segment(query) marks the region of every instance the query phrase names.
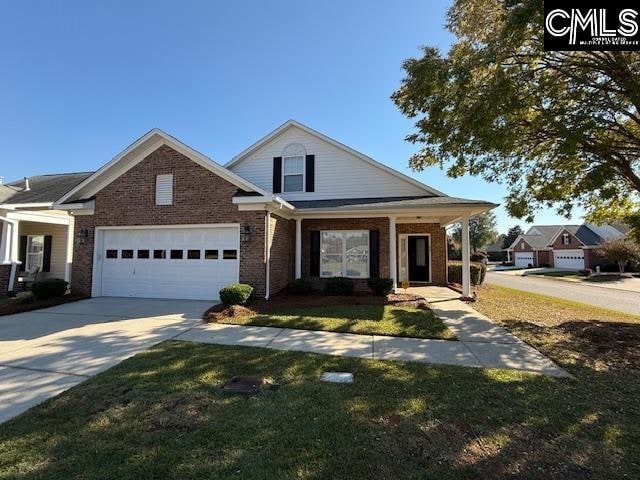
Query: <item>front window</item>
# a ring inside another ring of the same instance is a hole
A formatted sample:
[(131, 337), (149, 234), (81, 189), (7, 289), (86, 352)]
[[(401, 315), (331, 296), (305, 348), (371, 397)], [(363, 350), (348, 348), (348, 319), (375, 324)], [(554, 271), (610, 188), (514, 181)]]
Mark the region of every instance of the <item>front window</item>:
[(25, 271), (32, 272), (37, 269), (42, 270), (44, 253), (44, 235), (36, 235), (34, 236), (27, 236), (26, 265)]
[(304, 191), (304, 156), (290, 156), (283, 158), (283, 180), (284, 192), (300, 192)]
[(321, 232), (321, 258), (320, 273), (321, 277), (333, 277), (340, 276), (354, 278), (368, 278), (369, 254), (369, 233), (366, 229), (362, 231), (325, 231)]

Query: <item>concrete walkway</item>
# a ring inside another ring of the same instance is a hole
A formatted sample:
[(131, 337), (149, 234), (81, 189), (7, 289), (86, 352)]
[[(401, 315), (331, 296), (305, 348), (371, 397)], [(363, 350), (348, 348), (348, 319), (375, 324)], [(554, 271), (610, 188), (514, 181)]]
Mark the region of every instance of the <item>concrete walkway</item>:
[(437, 287), (411, 288), (411, 293), (422, 295), (430, 301), (434, 310), (455, 333), (459, 341), (411, 338), (278, 328), (215, 324), (201, 324), (174, 338), (178, 340), (218, 344), (249, 346), (382, 360), (410, 361), (460, 366), (511, 369), (560, 377), (571, 376), (539, 352), (492, 322), (458, 299), (458, 294), (446, 288)]

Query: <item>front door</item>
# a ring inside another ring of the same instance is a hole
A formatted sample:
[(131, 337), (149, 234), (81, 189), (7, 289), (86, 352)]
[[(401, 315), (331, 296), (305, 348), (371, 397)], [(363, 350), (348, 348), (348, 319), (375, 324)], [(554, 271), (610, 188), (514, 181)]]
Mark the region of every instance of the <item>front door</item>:
[(429, 281), (429, 236), (409, 236), (408, 241), (408, 259), (409, 281), (425, 282)]

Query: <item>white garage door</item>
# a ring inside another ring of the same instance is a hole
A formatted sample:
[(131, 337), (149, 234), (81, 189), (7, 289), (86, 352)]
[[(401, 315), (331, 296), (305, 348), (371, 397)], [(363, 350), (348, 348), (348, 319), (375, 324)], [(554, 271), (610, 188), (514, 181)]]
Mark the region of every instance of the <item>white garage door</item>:
[(579, 269), (584, 269), (584, 254), (583, 250), (579, 250), (562, 250), (554, 251), (554, 268)]
[(239, 281), (239, 229), (235, 226), (229, 227), (128, 229), (102, 229), (102, 247), (97, 257), (101, 267), (98, 272), (100, 284), (95, 293), (104, 296), (156, 298), (197, 299), (211, 300), (218, 299), (220, 288)]
[(514, 262), (515, 266), (522, 267), (527, 267), (530, 265), (534, 265), (533, 258), (533, 252), (516, 252), (514, 255)]

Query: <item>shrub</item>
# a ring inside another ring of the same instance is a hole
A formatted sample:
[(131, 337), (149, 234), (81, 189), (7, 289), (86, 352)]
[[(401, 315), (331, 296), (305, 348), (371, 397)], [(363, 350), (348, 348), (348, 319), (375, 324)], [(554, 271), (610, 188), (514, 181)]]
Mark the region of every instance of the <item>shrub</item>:
[(393, 280), (389, 278), (370, 278), (367, 283), (370, 289), (378, 296), (385, 296), (392, 292), (393, 288)]
[(34, 282), (31, 287), (31, 291), (36, 300), (43, 300), (61, 296), (65, 294), (67, 290), (68, 282), (62, 279), (52, 278)]
[(335, 277), (327, 279), (324, 289), (325, 295), (336, 296), (348, 296), (353, 295), (355, 285), (352, 279), (343, 277)]
[[(471, 263), (470, 269), (471, 277), (471, 283), (474, 285), (479, 285), (483, 283), (486, 275), (486, 265), (482, 263)], [(462, 284), (462, 262), (449, 262), (448, 267), (448, 279), (450, 283)]]
[(297, 279), (289, 285), (288, 290), (292, 295), (309, 295), (312, 291), (312, 287), (311, 283), (303, 279)]
[(486, 256), (483, 252), (479, 252), (479, 251), (471, 254), (470, 257), (471, 262), (485, 262), (486, 258)]
[(219, 293), (220, 299), (225, 305), (245, 305), (247, 302), (253, 291), (253, 287), (247, 284), (241, 284), (231, 284), (221, 289)]

